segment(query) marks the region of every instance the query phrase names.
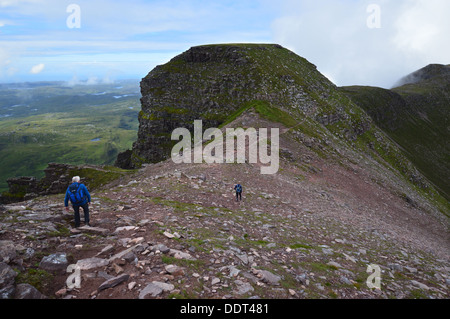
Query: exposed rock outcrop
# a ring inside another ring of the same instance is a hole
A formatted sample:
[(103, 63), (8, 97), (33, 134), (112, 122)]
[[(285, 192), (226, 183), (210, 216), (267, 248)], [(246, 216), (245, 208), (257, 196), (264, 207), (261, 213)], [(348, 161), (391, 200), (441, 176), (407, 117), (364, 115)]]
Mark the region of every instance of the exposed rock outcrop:
[(7, 204), (22, 201), (41, 196), (64, 193), (71, 182), (72, 177), (77, 175), (81, 177), (83, 183), (91, 190), (97, 187), (127, 174), (127, 172), (122, 172), (114, 168), (89, 165), (73, 165), (58, 163), (49, 163), (47, 168), (44, 170), (45, 176), (39, 180), (34, 177), (23, 177), (11, 178), (7, 180), (9, 188), (9, 192), (5, 192), (0, 195), (0, 204)]
[(28, 199), (43, 195), (54, 194), (65, 192), (65, 191), (71, 180), (71, 176), (69, 176), (69, 171), (75, 167), (70, 165), (64, 164), (50, 163), (44, 171), (46, 176), (40, 180), (39, 180), (34, 177), (23, 177), (11, 178), (7, 180), (10, 192), (4, 193), (0, 196), (0, 203), (6, 204)]

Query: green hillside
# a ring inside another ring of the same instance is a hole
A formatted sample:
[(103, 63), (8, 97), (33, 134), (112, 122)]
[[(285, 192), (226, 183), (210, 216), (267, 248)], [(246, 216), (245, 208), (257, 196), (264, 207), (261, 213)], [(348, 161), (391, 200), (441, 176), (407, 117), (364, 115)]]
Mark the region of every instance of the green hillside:
[(446, 198), (450, 199), (450, 146), (448, 142), (450, 138), (449, 124), (450, 108), (450, 66), (430, 65), (404, 78), (401, 82), (408, 83), (390, 90), (373, 87), (354, 86), (341, 88), (341, 91), (347, 94), (373, 118), (377, 125), (381, 128), (397, 143), (408, 158), (439, 190)]
[(138, 125), (137, 118), (139, 102), (138, 86), (137, 82), (126, 82), (108, 85), (79, 85), (71, 87), (55, 82), (30, 84), (6, 84), (0, 85), (0, 173), (0, 191), (7, 190), (6, 178), (21, 176), (31, 176), (42, 177), (49, 162), (55, 162), (73, 164), (113, 164), (119, 152), (130, 147), (135, 138)]

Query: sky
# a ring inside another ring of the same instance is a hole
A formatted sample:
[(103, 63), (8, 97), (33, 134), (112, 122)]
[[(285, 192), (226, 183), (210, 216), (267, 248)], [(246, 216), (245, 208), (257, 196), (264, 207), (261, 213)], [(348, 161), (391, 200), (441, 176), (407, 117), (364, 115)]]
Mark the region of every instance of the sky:
[(81, 83), (109, 83), (122, 79), (139, 79), (144, 77), (157, 65), (166, 63), (175, 56), (196, 45), (220, 43), (277, 43), (293, 51), (317, 66), (318, 70), (338, 86), (351, 85), (368, 85), (389, 88), (402, 77), (431, 63), (450, 64), (450, 20), (447, 16), (450, 9), (450, 0), (216, 0), (185, 0), (181, 1), (135, 0), (120, 1), (98, 0), (0, 0), (0, 83), (14, 82), (59, 80), (74, 84)]

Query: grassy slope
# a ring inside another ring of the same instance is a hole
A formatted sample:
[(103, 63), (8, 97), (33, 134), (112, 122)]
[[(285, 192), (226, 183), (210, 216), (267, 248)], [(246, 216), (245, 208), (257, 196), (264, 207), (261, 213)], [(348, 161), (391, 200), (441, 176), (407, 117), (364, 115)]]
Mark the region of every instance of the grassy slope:
[(401, 148), (403, 152), (408, 158), (439, 190), (446, 198), (450, 199), (450, 161), (450, 149), (448, 143), (450, 136), (448, 129), (448, 118), (450, 101), (445, 92), (450, 89), (450, 85), (438, 78), (414, 84), (410, 84), (391, 90), (386, 90), (382, 88), (354, 86), (340, 89), (347, 94), (371, 116), (379, 127), (383, 129)]

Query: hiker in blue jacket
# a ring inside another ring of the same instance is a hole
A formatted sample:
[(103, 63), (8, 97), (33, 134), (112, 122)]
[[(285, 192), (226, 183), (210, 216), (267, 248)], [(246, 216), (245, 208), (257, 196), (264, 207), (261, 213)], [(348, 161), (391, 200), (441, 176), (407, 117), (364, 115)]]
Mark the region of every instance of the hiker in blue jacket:
[(66, 192), (64, 202), (66, 211), (69, 211), (68, 204), (69, 200), (71, 201), (74, 211), (75, 224), (75, 228), (80, 227), (80, 207), (83, 207), (84, 215), (85, 225), (90, 226), (89, 221), (90, 221), (89, 216), (89, 205), (91, 201), (90, 194), (85, 185), (81, 184), (79, 175), (72, 178), (72, 184), (68, 188)]
[(236, 201), (237, 201), (241, 200), (242, 202), (242, 185), (240, 184), (238, 184), (234, 186), (234, 190), (236, 191)]

